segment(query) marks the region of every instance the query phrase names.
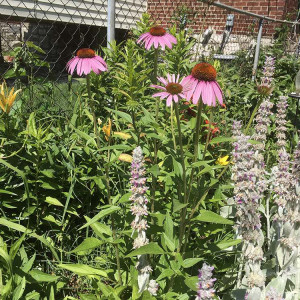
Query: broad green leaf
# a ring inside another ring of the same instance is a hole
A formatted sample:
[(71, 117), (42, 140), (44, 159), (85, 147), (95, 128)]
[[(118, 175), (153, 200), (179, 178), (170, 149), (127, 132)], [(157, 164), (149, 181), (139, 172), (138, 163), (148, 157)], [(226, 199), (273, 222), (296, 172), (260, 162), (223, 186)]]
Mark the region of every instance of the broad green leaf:
[(27, 278), (23, 277), (20, 284), (16, 287), (13, 293), (13, 297), (12, 300), (19, 300), (22, 296), (24, 292), (26, 284), (26, 279)]
[(193, 266), (199, 262), (203, 260), (203, 258), (187, 258), (189, 259), (185, 259), (182, 264), (183, 268), (189, 268)]
[(57, 199), (50, 196), (47, 196), (45, 202), (46, 202), (52, 205), (59, 206), (63, 207), (64, 205), (58, 200)]
[(176, 273), (171, 269), (166, 269), (164, 270), (163, 270), (161, 274), (158, 276), (157, 281), (161, 280), (167, 277), (169, 278)]
[(58, 267), (64, 269), (68, 270), (72, 272), (81, 276), (95, 275), (99, 275), (105, 277), (107, 277), (107, 273), (105, 271), (93, 268), (87, 265), (81, 264), (59, 264)]
[(200, 215), (193, 219), (195, 221), (205, 222), (221, 224), (232, 225), (234, 224), (234, 222), (223, 217), (213, 212), (205, 210), (200, 210)]
[(96, 222), (103, 217), (111, 214), (118, 210), (120, 210), (120, 207), (115, 206), (111, 206), (111, 207), (104, 209), (101, 211), (90, 220), (85, 225), (80, 228), (81, 229), (85, 228)]
[(165, 242), (166, 245), (171, 252), (174, 252), (175, 248), (175, 244), (174, 243), (164, 232), (163, 235)]
[(184, 282), (191, 290), (196, 291), (197, 291), (197, 285), (199, 280), (198, 276), (192, 276), (194, 277), (189, 277), (184, 280)]
[(35, 281), (40, 282), (54, 282), (58, 280), (59, 278), (59, 276), (55, 276), (53, 275), (47, 274), (39, 270), (36, 269), (29, 272), (30, 275)]
[(153, 243), (150, 243), (137, 249), (136, 249), (128, 254), (126, 257), (131, 257), (139, 255), (148, 254), (154, 254), (152, 255), (159, 254), (163, 254), (165, 253), (163, 249), (156, 243), (152, 242)]
[(216, 244), (216, 246), (222, 250), (226, 249), (233, 246), (240, 244), (243, 241), (240, 239), (234, 239), (236, 240), (232, 240), (222, 241)]
[(83, 252), (94, 249), (98, 247), (104, 243), (96, 238), (92, 237), (88, 237), (78, 246), (73, 250), (68, 253), (74, 253)]
[(105, 108), (109, 111), (114, 113), (119, 116), (126, 121), (130, 123), (132, 123), (132, 117), (128, 114), (124, 112), (120, 111), (107, 108)]

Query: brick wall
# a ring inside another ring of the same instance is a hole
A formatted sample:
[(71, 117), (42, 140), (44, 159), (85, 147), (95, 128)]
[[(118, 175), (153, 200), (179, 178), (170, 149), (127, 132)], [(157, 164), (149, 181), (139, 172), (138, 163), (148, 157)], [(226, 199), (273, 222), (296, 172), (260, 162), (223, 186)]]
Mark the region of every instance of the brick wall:
[[(167, 27), (174, 23), (179, 10), (185, 7), (189, 21), (188, 27), (193, 28), (197, 34), (209, 27), (213, 28), (218, 33), (223, 32), (225, 25), (227, 14), (231, 13), (230, 11), (200, 2), (199, 0), (148, 0), (148, 11), (151, 15), (153, 19), (162, 25)], [(220, 0), (224, 4), (229, 5), (239, 9), (282, 20), (289, 18), (293, 20), (295, 19), (298, 6), (298, 0)], [(235, 16), (233, 34), (243, 34), (256, 33), (258, 29), (258, 19), (241, 14), (236, 12), (232, 12)], [(278, 23), (265, 22), (263, 34), (269, 36), (274, 35), (274, 28), (281, 25)]]

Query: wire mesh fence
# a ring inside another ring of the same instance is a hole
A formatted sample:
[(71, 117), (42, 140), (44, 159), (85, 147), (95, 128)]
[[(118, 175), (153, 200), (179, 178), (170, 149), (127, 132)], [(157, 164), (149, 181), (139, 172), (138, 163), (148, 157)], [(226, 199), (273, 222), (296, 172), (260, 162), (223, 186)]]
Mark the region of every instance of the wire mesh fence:
[[(65, 66), (67, 62), (79, 48), (92, 48), (96, 50), (107, 44), (108, 8), (108, 3), (114, 3), (115, 7), (114, 22), (115, 37), (117, 42), (124, 40), (131, 29), (135, 27), (144, 12), (148, 12), (155, 23), (169, 27), (176, 23), (178, 29), (192, 30), (194, 36), (198, 41), (195, 48), (195, 60), (204, 56), (213, 55), (217, 59), (229, 61), (234, 60), (237, 54), (242, 52), (245, 57), (254, 57), (259, 33), (261, 28), (261, 47), (273, 45), (277, 32), (276, 28), (283, 25), (287, 27), (285, 49), (287, 53), (294, 53), (297, 57), (299, 50), (296, 23), (281, 24), (255, 14), (250, 14), (246, 11), (237, 11), (227, 6), (221, 7), (205, 0), (118, 0), (112, 1), (98, 0), (0, 0), (0, 39), (0, 73), (9, 83), (14, 84), (16, 78), (26, 85), (30, 80), (35, 83), (35, 87), (28, 93), (28, 97), (34, 97), (33, 93), (47, 96), (52, 93), (54, 97), (67, 98), (69, 83)], [(289, 17), (294, 20), (298, 17), (293, 14)], [(251, 10), (251, 2), (246, 9)], [(68, 108), (67, 104), (62, 110)]]

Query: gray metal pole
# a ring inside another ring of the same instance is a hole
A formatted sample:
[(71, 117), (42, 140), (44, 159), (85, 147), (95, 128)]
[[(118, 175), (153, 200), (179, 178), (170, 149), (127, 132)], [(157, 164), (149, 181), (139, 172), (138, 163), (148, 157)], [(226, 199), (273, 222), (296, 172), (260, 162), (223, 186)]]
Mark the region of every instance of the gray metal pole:
[(255, 55), (253, 68), (252, 77), (252, 81), (255, 81), (258, 64), (260, 51), (261, 40), (262, 36), (263, 24), (264, 19), (260, 19), (259, 24), (259, 29), (257, 39)]
[(115, 40), (115, 0), (108, 0), (107, 5), (107, 47), (110, 48), (110, 43)]

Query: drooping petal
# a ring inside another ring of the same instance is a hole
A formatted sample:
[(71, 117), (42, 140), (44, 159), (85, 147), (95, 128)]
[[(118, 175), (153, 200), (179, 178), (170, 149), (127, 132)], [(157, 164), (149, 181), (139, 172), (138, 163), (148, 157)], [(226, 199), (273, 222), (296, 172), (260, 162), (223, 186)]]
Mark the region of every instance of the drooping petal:
[(167, 99), (167, 106), (171, 106), (173, 96), (170, 94)]
[(152, 85), (154, 84), (150, 85), (150, 87), (154, 88), (163, 89), (161, 90), (166, 90), (166, 88), (158, 85)]
[(92, 70), (91, 67), (91, 59), (89, 58), (84, 58), (82, 64), (83, 70), (83, 74), (88, 75), (91, 71)]
[(165, 44), (168, 48), (172, 49), (172, 44), (168, 38), (165, 36), (167, 35), (163, 36), (162, 37)]
[(80, 59), (77, 57), (72, 58), (67, 64), (67, 68), (69, 73), (70, 74), (72, 75)]
[(163, 36), (166, 38), (172, 43), (175, 44), (177, 44), (177, 39), (172, 35), (168, 33), (167, 33)]
[(223, 96), (222, 91), (218, 83), (216, 82), (212, 82), (212, 86), (216, 96), (218, 100), (221, 105), (223, 104)]
[(159, 37), (155, 37), (157, 36), (153, 37), (154, 48), (157, 49), (159, 45)]
[(148, 51), (149, 50), (154, 42), (154, 40), (152, 36), (151, 36), (148, 41), (146, 46), (146, 43), (145, 46)]
[(177, 95), (173, 95), (174, 101), (175, 102), (177, 103), (178, 101), (179, 100)]
[(206, 86), (203, 91), (202, 93), (203, 103), (205, 100), (205, 103), (209, 106), (211, 106), (213, 101), (214, 93), (211, 86), (210, 82), (206, 82)]
[(202, 81), (200, 81), (197, 85), (194, 91), (193, 98), (193, 104), (197, 104), (201, 95), (202, 90), (203, 86)]
[(158, 80), (165, 85), (169, 84), (167, 83), (169, 82), (165, 81), (167, 80), (162, 77), (157, 77)]
[(82, 75), (83, 71), (82, 65), (83, 61), (83, 59), (79, 59), (77, 66), (77, 73), (80, 77)]
[(92, 59), (95, 59), (101, 63), (106, 69), (107, 71), (107, 65), (103, 58), (99, 56), (96, 56)]
[(161, 97), (159, 98), (164, 99), (170, 95), (169, 93), (165, 92), (161, 92), (151, 95), (154, 97)]

